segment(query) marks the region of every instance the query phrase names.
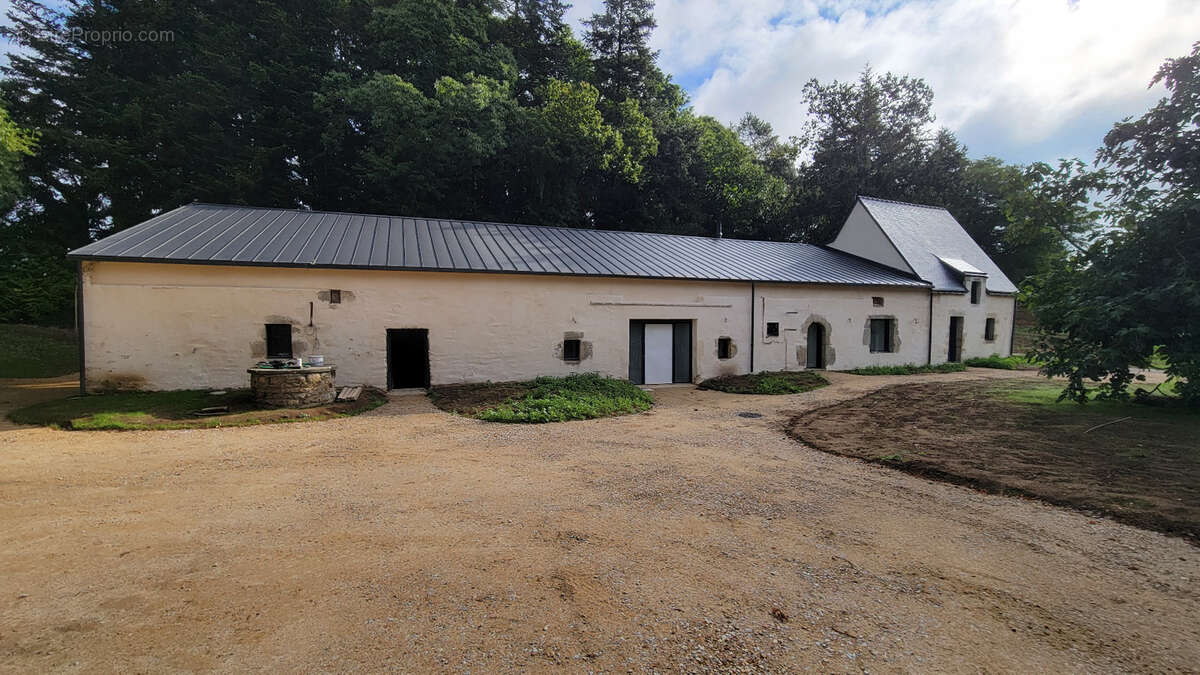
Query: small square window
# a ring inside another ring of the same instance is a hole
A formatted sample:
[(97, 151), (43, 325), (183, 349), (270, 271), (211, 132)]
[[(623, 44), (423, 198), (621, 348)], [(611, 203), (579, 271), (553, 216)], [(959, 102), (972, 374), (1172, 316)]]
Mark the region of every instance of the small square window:
[(273, 359), (293, 359), (291, 324), (265, 324), (267, 357)]
[(329, 300), (331, 304), (337, 304), (341, 303), (341, 291), (338, 289), (331, 289), (330, 292), (330, 300)]
[(777, 322), (768, 322), (766, 325), (766, 336), (771, 337), (775, 337), (779, 336), (779, 328), (780, 324)]
[(982, 286), (982, 282), (978, 281), (971, 282), (970, 299), (971, 304), (979, 304), (980, 302)]
[(892, 329), (893, 319), (884, 318), (870, 319), (870, 351), (874, 353), (886, 353), (892, 351)]
[(579, 361), (581, 353), (581, 340), (577, 339), (565, 339), (563, 342), (563, 359), (566, 361)]
[(985, 340), (989, 341), (993, 341), (995, 338), (996, 318), (987, 318), (985, 324)]
[(729, 359), (732, 355), (732, 340), (728, 337), (720, 337), (718, 340), (718, 359)]
[(872, 296), (872, 303), (874, 307), (884, 307), (884, 298), (880, 296)]

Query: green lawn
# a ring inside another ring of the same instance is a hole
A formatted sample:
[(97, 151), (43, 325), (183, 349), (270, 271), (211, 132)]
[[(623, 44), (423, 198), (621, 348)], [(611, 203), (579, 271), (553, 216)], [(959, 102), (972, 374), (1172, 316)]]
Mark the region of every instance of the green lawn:
[(905, 375), (960, 372), (966, 370), (966, 364), (948, 362), (935, 365), (922, 365), (910, 364), (895, 366), (869, 366), (846, 371), (851, 374), (860, 375)]
[(13, 324), (0, 324), (0, 367), (0, 378), (29, 378), (61, 376), (78, 371), (78, 348), (74, 332), (65, 329)]
[[(306, 409), (258, 409), (249, 390), (232, 390), (215, 396), (204, 389), (160, 392), (126, 392), (72, 397), (37, 404), (9, 412), (9, 418), (16, 423), (50, 426), (73, 430), (156, 430), (240, 426), (269, 423), (314, 420), (357, 414), (381, 405), (387, 399), (383, 394), (369, 390), (356, 402), (335, 404)], [(192, 414), (200, 409), (227, 405), (228, 413), (216, 416), (203, 417)]]
[[(1114, 400), (1092, 400), (1082, 405), (1069, 400), (1057, 400), (1063, 390), (1063, 386), (1054, 382), (1042, 381), (1019, 389), (1001, 388), (995, 390), (995, 396), (1014, 402), (1037, 405), (1046, 411), (1059, 412), (1068, 414), (1080, 411), (1103, 412), (1116, 416), (1125, 415), (1136, 417), (1159, 414), (1193, 416), (1200, 418), (1200, 410), (1179, 405), (1174, 401), (1160, 397), (1154, 396), (1162, 405), (1151, 405), (1135, 402), (1132, 397), (1133, 392), (1139, 389), (1147, 391), (1153, 390), (1154, 386), (1143, 384), (1135, 384), (1130, 387), (1131, 399), (1126, 401)], [(1159, 393), (1169, 397), (1174, 391), (1174, 382), (1167, 382), (1158, 388)]]
[(540, 377), (530, 381), (455, 385), (434, 388), (430, 393), (431, 400), (440, 408), (486, 421), (512, 423), (538, 423), (588, 419), (641, 412), (649, 409), (653, 403), (651, 395), (628, 381), (605, 377), (595, 374), (580, 374), (563, 377)]
[(810, 371), (800, 371), (784, 372), (762, 372), (746, 375), (731, 375), (721, 376), (702, 381), (698, 386), (703, 389), (709, 389), (728, 393), (774, 395), (800, 393), (826, 386), (830, 383), (818, 373)]

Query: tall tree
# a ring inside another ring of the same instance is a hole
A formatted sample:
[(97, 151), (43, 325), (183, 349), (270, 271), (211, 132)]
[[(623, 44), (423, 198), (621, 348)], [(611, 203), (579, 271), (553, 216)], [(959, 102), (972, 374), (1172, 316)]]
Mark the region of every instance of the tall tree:
[(23, 163), (33, 155), (36, 148), (36, 136), (13, 122), (4, 108), (0, 106), (0, 212), (11, 216), (3, 221), (0, 239), (0, 289), (0, 322), (13, 323), (68, 324), (70, 319), (68, 299), (73, 289), (74, 281), (70, 268), (61, 257), (62, 249), (55, 246), (53, 238), (44, 237), (35, 229), (12, 217), (12, 211), (27, 195), (27, 186), (22, 174)]
[(505, 147), (512, 104), (505, 84), (484, 76), (441, 77), (428, 95), (399, 75), (378, 73), (359, 83), (345, 73), (329, 77), (315, 105), (331, 123), (321, 136), (329, 163), (337, 163), (336, 175), (323, 184), (323, 208), (448, 217), (475, 217), (480, 207), (480, 169)]
[(508, 145), (515, 107), (511, 92), (518, 73), (511, 50), (491, 37), (500, 21), (489, 2), (448, 0), (372, 0), (357, 24), (344, 27), (349, 45), (337, 66), (322, 77), (312, 106), (321, 126), (314, 130), (317, 143), (311, 162), (312, 206), (317, 208), (415, 214), (445, 217), (474, 217), (485, 213), (490, 162)]
[(1110, 176), (1106, 194), (1111, 225), (1098, 231), (1094, 241), (1079, 254), (1030, 282), (1025, 291), (1042, 331), (1034, 354), (1043, 361), (1043, 373), (1068, 378), (1063, 397), (1083, 402), (1089, 398), (1088, 384), (1095, 384), (1099, 398), (1126, 398), (1131, 383), (1142, 378), (1131, 369), (1147, 367), (1155, 352), (1165, 358), (1167, 375), (1176, 379), (1175, 390), (1189, 405), (1200, 406), (1200, 267), (1200, 173), (1196, 158), (1200, 126), (1200, 47), (1198, 42), (1188, 56), (1166, 61), (1151, 84), (1165, 84), (1170, 94), (1138, 119), (1119, 122), (1108, 135), (1097, 157)]
[(584, 45), (576, 39), (570, 27), (563, 18), (568, 5), (560, 0), (508, 0), (502, 11), (504, 18), (498, 28), (499, 39), (511, 49), (516, 62), (517, 76), (514, 93), (520, 105), (535, 105), (540, 103), (539, 92), (553, 80), (572, 82), (590, 80), (592, 73), (590, 57)]
[(12, 209), (25, 192), (25, 188), (21, 173), (22, 161), (33, 154), (36, 143), (36, 136), (15, 124), (4, 107), (0, 106), (0, 213), (5, 213)]
[(657, 68), (655, 64), (657, 53), (649, 47), (649, 38), (657, 24), (653, 14), (654, 0), (605, 0), (605, 9), (584, 22), (588, 29), (585, 35), (585, 42), (594, 54), (596, 86), (607, 99), (619, 102), (629, 98), (641, 99), (646, 97), (648, 87), (654, 84)]
[(965, 164), (965, 152), (948, 131), (933, 131), (932, 90), (922, 79), (890, 74), (877, 76), (867, 67), (856, 82), (833, 82), (826, 85), (814, 79), (804, 86), (804, 95), (812, 118), (801, 141), (812, 158), (800, 171), (805, 193), (797, 218), (800, 238), (817, 243), (829, 242), (853, 205), (855, 196), (860, 194), (915, 202), (946, 191), (929, 181), (945, 181), (956, 165)]
[(781, 141), (770, 123), (747, 111), (734, 128), (741, 142), (751, 150), (759, 164), (771, 174), (787, 180), (794, 180), (797, 176), (797, 166), (800, 150), (795, 143)]
[(126, 227), (158, 212), (196, 199), (238, 203), (302, 204), (307, 198), (303, 163), (312, 157), (319, 127), (312, 101), (319, 81), (335, 64), (344, 4), (338, 0), (285, 0), (273, 3), (117, 0), (101, 3), (72, 0), (60, 11), (57, 4), (17, 0), (8, 16), (28, 51), (11, 54), (3, 87), (15, 120), (38, 133), (43, 151), (26, 164), (33, 198), (47, 228), (59, 228), (66, 245), (82, 245), (93, 235)]
[(1108, 169), (1114, 181), (1110, 193), (1114, 204), (1129, 217), (1171, 206), (1171, 202), (1186, 202), (1200, 198), (1200, 85), (1200, 42), (1196, 42), (1190, 55), (1167, 60), (1151, 81), (1150, 86), (1165, 85), (1172, 95), (1162, 99), (1146, 113), (1137, 119), (1128, 118), (1116, 124), (1104, 139), (1104, 146), (1098, 151), (1098, 161)]

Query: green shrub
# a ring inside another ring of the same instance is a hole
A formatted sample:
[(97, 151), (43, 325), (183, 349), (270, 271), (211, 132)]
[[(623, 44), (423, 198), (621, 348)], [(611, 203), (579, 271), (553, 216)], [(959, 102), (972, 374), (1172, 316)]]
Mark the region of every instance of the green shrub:
[(1013, 370), (1019, 370), (1028, 363), (1021, 357), (1016, 356), (1002, 357), (996, 354), (986, 357), (979, 357), (967, 359), (965, 362), (966, 366), (998, 369)]
[(763, 372), (745, 375), (725, 375), (702, 381), (698, 386), (703, 389), (708, 389), (729, 393), (775, 395), (801, 393), (828, 385), (828, 381), (818, 373), (807, 371), (781, 372)]
[(934, 365), (923, 365), (909, 364), (894, 366), (868, 366), (847, 371), (848, 373), (858, 375), (905, 375), (960, 372), (966, 370), (966, 365), (958, 362), (948, 362)]
[(628, 381), (605, 377), (598, 374), (590, 373), (563, 377), (540, 377), (526, 383), (530, 390), (523, 397), (514, 397), (480, 411), (475, 416), (483, 421), (513, 423), (538, 423), (588, 419), (647, 411), (654, 401), (651, 395)]

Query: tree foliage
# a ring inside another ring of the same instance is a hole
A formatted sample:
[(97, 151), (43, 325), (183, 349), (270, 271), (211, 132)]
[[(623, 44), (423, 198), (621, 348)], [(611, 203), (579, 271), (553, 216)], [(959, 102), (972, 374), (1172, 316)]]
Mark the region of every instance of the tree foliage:
[(811, 154), (811, 161), (800, 171), (805, 187), (802, 208), (810, 217), (796, 226), (803, 228), (798, 237), (820, 243), (831, 241), (853, 205), (856, 196), (865, 195), (909, 201), (921, 201), (939, 189), (927, 181), (939, 179), (925, 170), (936, 152), (950, 154), (952, 164), (965, 159), (965, 154), (948, 133), (936, 134), (933, 129), (932, 90), (922, 79), (888, 73), (879, 77), (867, 67), (856, 82), (822, 83), (814, 79), (805, 85), (804, 92), (811, 119), (801, 142), (805, 151)]
[(605, 0), (604, 10), (584, 22), (588, 29), (584, 40), (593, 52), (597, 86), (606, 98), (615, 101), (623, 101), (631, 97), (641, 99), (646, 88), (652, 85), (656, 69), (655, 62), (657, 53), (649, 48), (649, 38), (657, 24), (653, 14), (654, 0)]
[(1200, 221), (1200, 172), (1196, 172), (1196, 143), (1200, 135), (1200, 46), (1198, 42), (1189, 56), (1168, 60), (1151, 84), (1164, 83), (1170, 93), (1140, 118), (1119, 122), (1107, 136), (1098, 157), (1104, 171), (1105, 216), (1110, 226), (1097, 232), (1094, 241), (1072, 257), (1033, 280), (1025, 290), (1042, 331), (1035, 355), (1044, 361), (1043, 373), (1068, 377), (1063, 397), (1082, 402), (1088, 400), (1088, 383), (1095, 384), (1100, 398), (1127, 398), (1131, 384), (1142, 377), (1131, 369), (1148, 367), (1156, 352), (1166, 360), (1166, 374), (1176, 379), (1175, 391), (1190, 405), (1200, 405)]
[[(781, 139), (767, 122), (749, 113), (734, 126), (694, 113), (683, 90), (659, 68), (649, 40), (655, 25), (652, 0), (607, 0), (579, 38), (565, 22), (563, 0), (269, 0), (250, 2), (180, 0), (13, 1), (8, 31), (24, 48), (11, 55), (0, 91), (15, 126), (38, 140), (35, 154), (0, 154), (0, 197), (6, 198), (0, 275), (8, 285), (31, 279), (7, 316), (60, 321), (71, 305), (65, 251), (192, 201), (401, 214), (826, 243), (860, 194), (946, 205), (1017, 280), (1064, 256), (1070, 218), (1047, 222), (1044, 214), (1071, 214), (1083, 183), (1077, 174), (972, 160), (951, 132), (934, 127), (931, 89), (920, 78), (866, 71), (855, 82), (809, 83), (805, 90), (813, 123), (800, 139)], [(169, 40), (97, 40), (99, 33), (146, 30), (169, 33)], [(1128, 143), (1150, 142), (1131, 126)], [(0, 119), (0, 142), (14, 137)]]

